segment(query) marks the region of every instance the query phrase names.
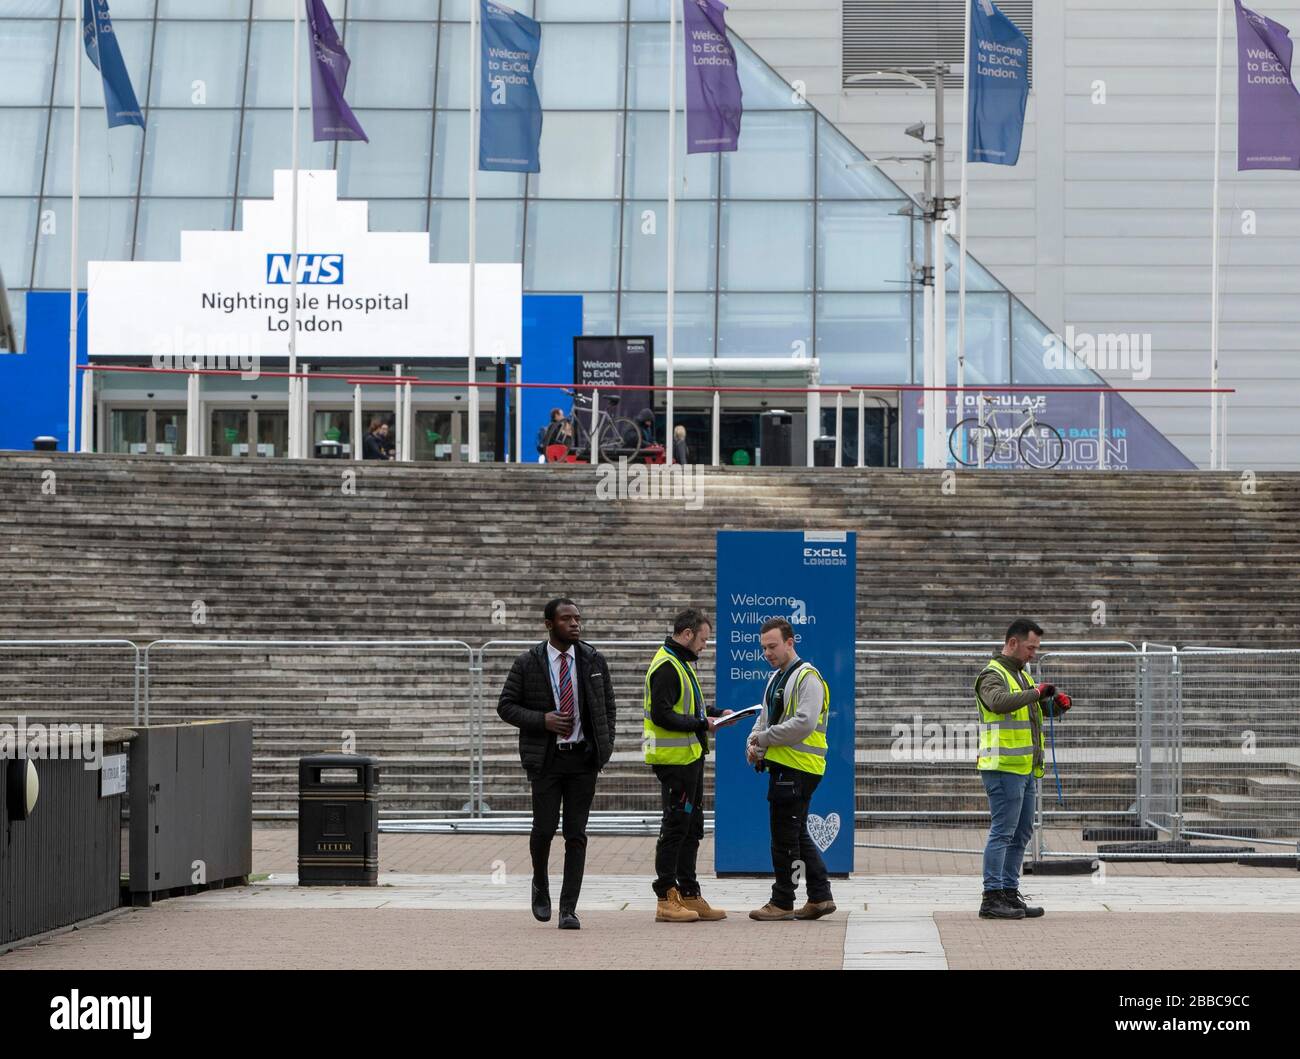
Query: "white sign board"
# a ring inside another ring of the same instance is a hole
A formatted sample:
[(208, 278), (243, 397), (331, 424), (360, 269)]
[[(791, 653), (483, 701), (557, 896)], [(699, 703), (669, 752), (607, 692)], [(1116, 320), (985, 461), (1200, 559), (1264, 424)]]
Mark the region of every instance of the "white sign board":
[[(89, 262), (87, 333), (89, 354), (164, 357), (213, 355), (276, 357), (289, 354), (292, 172), (277, 170), (272, 201), (245, 201), (243, 231), (182, 231), (180, 262)], [(296, 356), (310, 362), (339, 358), (378, 357), (402, 362), (432, 357), (466, 358), (468, 354), (469, 265), (429, 263), (429, 234), (368, 231), (368, 202), (337, 200), (334, 170), (300, 171)], [(476, 357), (520, 357), (522, 320), (522, 278), (519, 264), (481, 264), (476, 267)]]
[(127, 764), (128, 756), (124, 754), (104, 755), (101, 765), (101, 797), (108, 797), (114, 795), (126, 793), (127, 785)]

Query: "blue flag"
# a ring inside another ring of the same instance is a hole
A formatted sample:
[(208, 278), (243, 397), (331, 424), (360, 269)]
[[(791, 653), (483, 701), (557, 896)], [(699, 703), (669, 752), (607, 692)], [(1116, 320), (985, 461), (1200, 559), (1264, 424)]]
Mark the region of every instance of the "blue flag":
[(541, 40), (540, 23), (489, 0), (481, 0), (481, 90), (479, 170), (530, 173), (540, 172), (539, 152), (542, 127), (542, 109), (534, 78)]
[(131, 84), (112, 25), (107, 0), (84, 0), (82, 31), (86, 52), (91, 61), (101, 73), (108, 127), (131, 124), (144, 128), (144, 119)]
[(1028, 41), (1022, 32), (989, 0), (977, 0), (971, 5), (972, 21), (969, 30), (969, 53), (967, 57), (967, 74), (969, 78), (968, 161), (1014, 166), (1019, 158), (1028, 92)]

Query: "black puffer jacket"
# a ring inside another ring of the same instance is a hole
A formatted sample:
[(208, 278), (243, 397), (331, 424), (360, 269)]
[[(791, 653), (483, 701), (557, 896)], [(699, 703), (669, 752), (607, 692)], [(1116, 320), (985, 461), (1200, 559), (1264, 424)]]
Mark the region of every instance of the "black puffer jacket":
[[(519, 742), (521, 765), (531, 776), (540, 773), (555, 750), (555, 735), (545, 728), (544, 714), (557, 709), (548, 672), (546, 645), (544, 641), (517, 656), (500, 694), (497, 711), (502, 719), (520, 729)], [(616, 701), (607, 662), (597, 650), (584, 642), (578, 642), (576, 653), (579, 707), (584, 738), (595, 745), (599, 767), (603, 769), (612, 754), (615, 738)]]

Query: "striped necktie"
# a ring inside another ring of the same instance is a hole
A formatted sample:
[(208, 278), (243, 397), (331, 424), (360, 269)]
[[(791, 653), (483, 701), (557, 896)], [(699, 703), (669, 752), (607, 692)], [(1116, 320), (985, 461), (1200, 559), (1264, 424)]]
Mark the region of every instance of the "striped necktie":
[(562, 715), (572, 717), (574, 712), (574, 693), (569, 670), (569, 661), (567, 653), (562, 653), (559, 658), (560, 662), (559, 691), (559, 711)]

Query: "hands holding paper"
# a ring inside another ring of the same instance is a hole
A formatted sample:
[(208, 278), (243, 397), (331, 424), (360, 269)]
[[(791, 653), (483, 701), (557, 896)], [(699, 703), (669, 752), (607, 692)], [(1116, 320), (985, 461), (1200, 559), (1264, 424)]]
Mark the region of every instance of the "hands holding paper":
[(721, 727), (725, 727), (733, 722), (725, 719), (733, 716), (734, 711), (728, 709), (723, 711), (720, 716), (707, 718), (708, 731), (711, 735)]

